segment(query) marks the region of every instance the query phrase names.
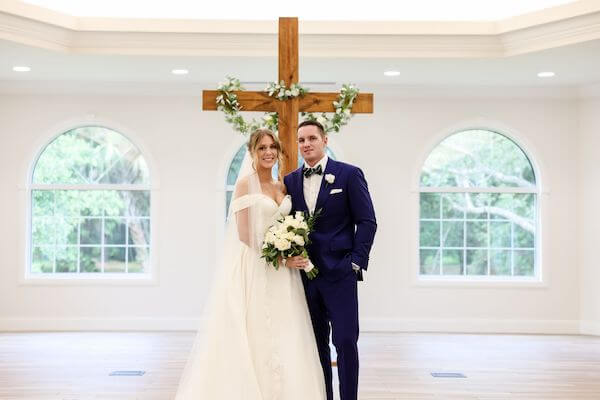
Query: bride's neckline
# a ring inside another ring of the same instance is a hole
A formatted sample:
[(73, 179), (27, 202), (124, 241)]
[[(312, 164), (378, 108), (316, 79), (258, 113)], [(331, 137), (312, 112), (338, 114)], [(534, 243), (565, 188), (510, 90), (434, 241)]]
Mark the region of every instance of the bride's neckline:
[(281, 206), (285, 200), (285, 198), (289, 196), (290, 195), (284, 195), (284, 196), (280, 203), (277, 202), (276, 199), (275, 199), (268, 195), (264, 193), (261, 193), (261, 194), (269, 199), (275, 204), (279, 207), (281, 207)]

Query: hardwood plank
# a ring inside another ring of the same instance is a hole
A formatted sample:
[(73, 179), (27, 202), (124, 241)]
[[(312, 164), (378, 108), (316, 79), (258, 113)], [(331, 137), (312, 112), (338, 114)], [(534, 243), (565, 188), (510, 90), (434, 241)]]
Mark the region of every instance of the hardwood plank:
[[(600, 400), (600, 338), (588, 336), (514, 335), (403, 334), (362, 333), (359, 342), (361, 359), (360, 400), (390, 399), (435, 400)], [(0, 333), (0, 400), (28, 399), (35, 400), (126, 400), (169, 400), (173, 398), (195, 335), (191, 332), (61, 332), (55, 333)], [(108, 374), (114, 370), (146, 370), (146, 375), (139, 377), (112, 377)], [(430, 372), (463, 372), (467, 379), (433, 378)]]

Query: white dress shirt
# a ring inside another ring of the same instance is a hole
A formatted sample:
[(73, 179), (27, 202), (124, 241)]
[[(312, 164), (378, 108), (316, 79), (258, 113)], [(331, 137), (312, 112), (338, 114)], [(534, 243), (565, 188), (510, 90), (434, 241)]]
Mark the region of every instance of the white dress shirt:
[[(315, 168), (320, 165), (322, 169), (323, 175), (313, 174), (309, 177), (303, 177), (303, 188), (305, 201), (309, 211), (311, 215), (315, 213), (316, 204), (323, 178), (325, 174), (325, 170), (328, 160), (328, 156), (326, 155), (318, 162), (311, 168)], [(361, 267), (354, 263), (352, 263), (353, 270), (358, 271)]]
[(317, 199), (320, 189), (325, 172), (326, 164), (327, 166), (328, 157), (326, 154), (320, 161), (313, 166), (314, 169), (320, 164), (323, 171), (323, 175), (313, 174), (308, 178), (303, 176), (303, 188), (305, 201), (309, 211), (311, 215), (314, 214), (316, 206)]

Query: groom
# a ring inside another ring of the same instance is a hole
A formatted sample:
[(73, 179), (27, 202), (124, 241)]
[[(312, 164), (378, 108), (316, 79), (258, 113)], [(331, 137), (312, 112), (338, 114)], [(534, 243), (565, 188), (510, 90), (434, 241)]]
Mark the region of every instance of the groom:
[(314, 121), (304, 121), (298, 127), (298, 145), (306, 164), (285, 177), (283, 182), (292, 198), (292, 211), (308, 211), (312, 214), (317, 210), (321, 211), (310, 237), (312, 242), (308, 249), (309, 261), (299, 256), (287, 259), (285, 265), (291, 268), (303, 268), (310, 261), (319, 269), (319, 275), (311, 281), (302, 273), (304, 287), (325, 379), (328, 400), (333, 400), (331, 356), (329, 345), (330, 330), (332, 334), (332, 341), (336, 349), (341, 400), (357, 400), (359, 365), (357, 344), (359, 332), (357, 282), (363, 278), (363, 270), (367, 269), (370, 250), (375, 236), (376, 224), (374, 209), (363, 172), (357, 167), (330, 159), (325, 154), (328, 138), (321, 124)]

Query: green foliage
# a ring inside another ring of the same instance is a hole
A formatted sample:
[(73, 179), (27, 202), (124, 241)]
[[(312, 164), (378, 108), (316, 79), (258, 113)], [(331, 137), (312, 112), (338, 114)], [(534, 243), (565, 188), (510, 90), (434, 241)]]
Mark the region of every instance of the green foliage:
[[(502, 192), (507, 188), (521, 187), (527, 190), (536, 186), (533, 169), (529, 160), (520, 148), (511, 140), (494, 132), (479, 130), (473, 130), (458, 133), (446, 139), (433, 150), (424, 165), (421, 177), (421, 187), (440, 188), (440, 192), (421, 192), (420, 197), (420, 220), (421, 274), (468, 275), (533, 276), (535, 272), (536, 193), (520, 193)], [(494, 188), (499, 192), (476, 193), (472, 192), (454, 193), (443, 193), (443, 187)]]
[(424, 164), (421, 179), (421, 186), (426, 187), (525, 187), (535, 187), (535, 178), (530, 161), (520, 148), (513, 141), (498, 133), (484, 130), (470, 130), (457, 133), (445, 139), (431, 153)]
[[(33, 182), (38, 185), (48, 185), (48, 188), (32, 189), (32, 260), (31, 269), (32, 273), (77, 272), (78, 263), (80, 272), (98, 272), (102, 271), (101, 246), (122, 244), (118, 249), (105, 247), (104, 272), (125, 272), (125, 245), (141, 246), (136, 251), (126, 250), (138, 255), (142, 263), (149, 250), (150, 216), (150, 192), (146, 190), (98, 190), (91, 187), (87, 190), (52, 189), (52, 185), (136, 184), (148, 183), (148, 173), (146, 165), (138, 150), (126, 139), (116, 132), (101, 127), (83, 127), (66, 132), (49, 144), (39, 158), (34, 171)], [(131, 265), (140, 272), (140, 261), (134, 257)], [(126, 243), (126, 230), (129, 234), (129, 243)], [(101, 237), (103, 223), (105, 235)]]

